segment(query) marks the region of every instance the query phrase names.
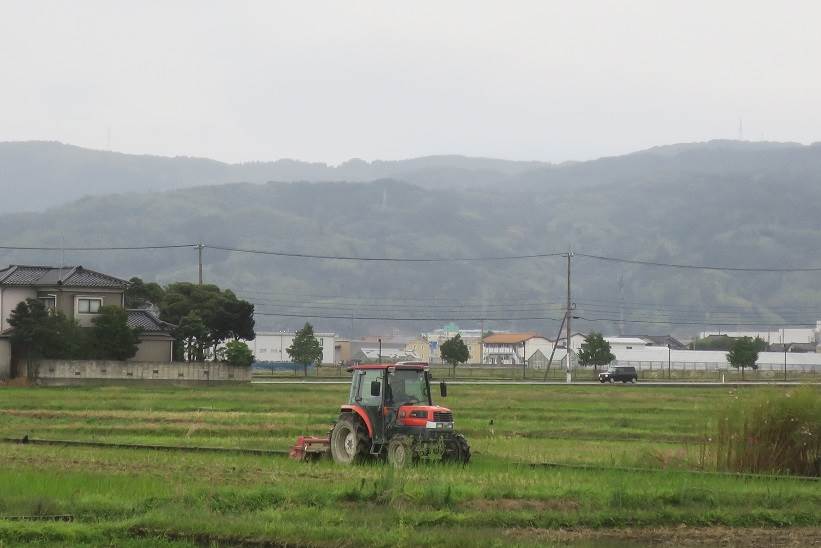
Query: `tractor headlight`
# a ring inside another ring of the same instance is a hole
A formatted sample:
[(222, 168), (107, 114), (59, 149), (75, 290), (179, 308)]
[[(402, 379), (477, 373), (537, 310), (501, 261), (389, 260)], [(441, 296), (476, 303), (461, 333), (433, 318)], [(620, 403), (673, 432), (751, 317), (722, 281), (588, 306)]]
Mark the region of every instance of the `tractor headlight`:
[(443, 430), (453, 430), (453, 422), (441, 422), (429, 421), (425, 424), (427, 429)]
[(413, 418), (418, 418), (427, 419), (428, 417), (428, 412), (424, 410), (414, 410), (412, 411), (411, 411), (409, 416)]

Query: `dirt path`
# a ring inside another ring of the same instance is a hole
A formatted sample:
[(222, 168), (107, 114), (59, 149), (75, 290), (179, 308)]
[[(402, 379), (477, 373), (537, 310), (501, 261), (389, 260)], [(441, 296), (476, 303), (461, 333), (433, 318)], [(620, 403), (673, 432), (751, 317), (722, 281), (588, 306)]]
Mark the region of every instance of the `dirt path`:
[(699, 528), (681, 526), (674, 528), (666, 528), (582, 529), (557, 530), (539, 529), (509, 529), (503, 534), (512, 541), (529, 542), (537, 541), (547, 543), (616, 546), (650, 545), (655, 546), (699, 546), (703, 545), (729, 547), (800, 547), (821, 546), (821, 528), (813, 527), (786, 528), (782, 529), (713, 527)]

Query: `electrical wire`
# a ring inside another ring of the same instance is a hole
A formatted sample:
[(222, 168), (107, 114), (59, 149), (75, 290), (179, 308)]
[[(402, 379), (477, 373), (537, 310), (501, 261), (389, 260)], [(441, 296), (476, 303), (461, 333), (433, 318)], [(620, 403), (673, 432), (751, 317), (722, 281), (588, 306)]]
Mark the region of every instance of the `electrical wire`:
[(480, 257), (438, 257), (434, 258), (382, 257), (349, 256), (339, 255), (326, 255), (290, 252), (238, 248), (210, 245), (204, 245), (205, 248), (230, 252), (297, 258), (332, 260), (378, 262), (422, 262), (426, 263), (447, 262), (497, 261), (504, 260), (513, 260), (567, 256), (567, 252), (525, 254), (525, 255), (496, 256)]
[(45, 247), (23, 246), (6, 246), (0, 245), (0, 250), (23, 251), (119, 251), (142, 250), (174, 249), (185, 248), (197, 248), (199, 244), (170, 244), (168, 245), (125, 246), (83, 247)]
[(783, 268), (773, 267), (742, 267), (720, 266), (668, 263), (612, 257), (574, 252), (574, 255), (577, 256), (597, 260), (647, 266), (699, 270), (724, 271), (747, 272), (765, 272), (778, 273), (801, 272), (808, 272), (821, 271), (821, 266), (801, 267), (787, 267)]

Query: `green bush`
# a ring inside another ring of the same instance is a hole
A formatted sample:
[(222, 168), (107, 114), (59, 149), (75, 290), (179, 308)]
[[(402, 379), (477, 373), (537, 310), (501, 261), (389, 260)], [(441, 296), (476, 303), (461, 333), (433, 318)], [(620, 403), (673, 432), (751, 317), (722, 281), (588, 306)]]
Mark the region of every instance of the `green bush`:
[(254, 356), (247, 344), (241, 341), (235, 340), (227, 343), (226, 348), (226, 359), (227, 363), (233, 366), (248, 367), (254, 362)]
[(821, 401), (810, 387), (803, 387), (795, 390), (740, 393), (733, 395), (733, 400), (719, 412), (716, 435), (713, 441), (717, 468), (736, 472), (777, 473), (816, 476), (821, 475)]

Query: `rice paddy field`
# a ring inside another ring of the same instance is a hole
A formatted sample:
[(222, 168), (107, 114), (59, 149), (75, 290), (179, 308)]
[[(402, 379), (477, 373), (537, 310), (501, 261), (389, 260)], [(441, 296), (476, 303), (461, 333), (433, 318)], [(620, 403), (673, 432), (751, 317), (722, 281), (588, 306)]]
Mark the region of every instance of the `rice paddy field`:
[[(428, 464), (397, 470), (380, 463), (341, 468), (328, 461), (301, 463), (276, 455), (0, 443), (0, 545), (122, 546), (139, 545), (197, 546), (208, 545), (299, 546), (532, 546), (541, 545), (606, 546), (716, 544), (735, 546), (803, 546), (821, 543), (821, 483), (807, 478), (716, 473), (709, 440), (715, 428), (716, 413), (724, 404), (749, 392), (777, 396), (794, 389), (773, 387), (511, 386), (453, 385), (442, 404), (454, 409), (458, 428), (469, 438), (474, 454), (469, 466)], [(286, 450), (300, 434), (326, 434), (348, 392), (345, 385), (268, 385), (228, 387), (0, 387), (0, 437), (276, 450)]]

